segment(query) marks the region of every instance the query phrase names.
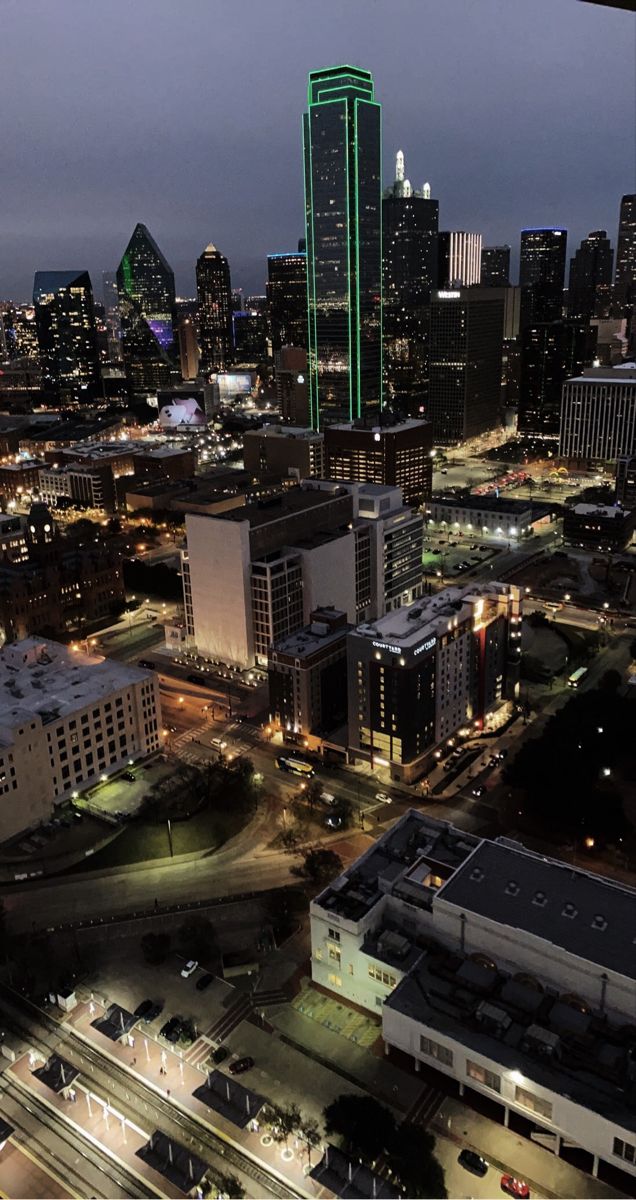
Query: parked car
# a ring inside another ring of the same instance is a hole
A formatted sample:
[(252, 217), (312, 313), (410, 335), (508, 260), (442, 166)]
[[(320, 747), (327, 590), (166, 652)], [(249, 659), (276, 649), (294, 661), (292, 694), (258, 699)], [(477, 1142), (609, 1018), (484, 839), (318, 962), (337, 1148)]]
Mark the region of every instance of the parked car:
[(340, 829), (343, 825), (343, 821), (342, 817), (336, 814), (330, 814), (326, 817), (325, 824), (328, 828), (335, 829)]
[(320, 798), (322, 802), (330, 806), (335, 804), (336, 797), (331, 793), (323, 790), (320, 794)]
[(212, 1059), (215, 1064), (219, 1064), (224, 1061), (227, 1057), (229, 1052), (225, 1046), (221, 1045), (215, 1049), (212, 1055)]
[(144, 999), (137, 1007), (134, 1012), (134, 1015), (140, 1019), (144, 1019), (152, 1008), (154, 1003), (149, 999)]
[(143, 1019), (147, 1024), (157, 1019), (161, 1014), (163, 1010), (163, 1004), (159, 1002), (153, 1003)]
[(245, 1056), (232, 1062), (229, 1067), (229, 1072), (232, 1074), (241, 1074), (252, 1068), (254, 1066), (254, 1062), (253, 1058), (249, 1056)]
[(197, 981), (195, 986), (197, 990), (202, 991), (206, 990), (214, 981), (214, 975), (207, 973), (201, 976)]
[(529, 1200), (530, 1194), (529, 1186), (526, 1182), (515, 1177), (509, 1174), (506, 1174), (501, 1177), (500, 1185), (502, 1190), (511, 1196), (519, 1198), (519, 1200)]
[(195, 972), (198, 967), (198, 960), (189, 960), (181, 970), (181, 976), (184, 978), (188, 978)]
[(392, 802), (392, 798), (385, 792), (381, 791), (375, 794), (375, 800), (381, 803), (388, 804)]
[(123, 779), (130, 782), (135, 782), (136, 778), (135, 774), (131, 771), (125, 771), (122, 776)]
[(458, 1163), (467, 1170), (476, 1175), (481, 1177), (485, 1176), (489, 1168), (487, 1161), (475, 1152), (469, 1149), (463, 1149), (458, 1156)]
[(506, 748), (502, 748), (504, 749), (499, 750), (497, 754), (497, 759), (502, 760), (506, 758), (508, 754), (508, 749)]
[(477, 785), (472, 788), (472, 795), (477, 798), (481, 797), (485, 794), (487, 789), (484, 785)]
[(160, 1033), (168, 1042), (175, 1044), (179, 1039), (181, 1028), (181, 1018), (174, 1016), (167, 1020), (160, 1029)]

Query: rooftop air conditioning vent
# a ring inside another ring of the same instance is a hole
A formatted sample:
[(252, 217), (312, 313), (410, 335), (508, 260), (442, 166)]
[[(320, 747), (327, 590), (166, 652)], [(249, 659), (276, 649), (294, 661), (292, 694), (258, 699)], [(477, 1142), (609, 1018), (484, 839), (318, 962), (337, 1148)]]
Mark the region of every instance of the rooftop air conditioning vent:
[(591, 928), (601, 931), (605, 931), (607, 927), (608, 923), (605, 917), (601, 914), (596, 914), (593, 919), (591, 923)]
[(546, 894), (541, 891), (537, 891), (534, 895), (532, 902), (535, 906), (544, 907), (547, 902), (547, 898)]
[(512, 896), (516, 896), (519, 894), (520, 888), (518, 884), (514, 880), (510, 880), (506, 886), (505, 890), (505, 894)]
[(568, 901), (563, 907), (561, 915), (570, 919), (574, 919), (578, 914), (578, 910), (574, 904)]
[(471, 881), (480, 883), (484, 880), (485, 876), (484, 871), (479, 867), (475, 867), (471, 872), (469, 877)]

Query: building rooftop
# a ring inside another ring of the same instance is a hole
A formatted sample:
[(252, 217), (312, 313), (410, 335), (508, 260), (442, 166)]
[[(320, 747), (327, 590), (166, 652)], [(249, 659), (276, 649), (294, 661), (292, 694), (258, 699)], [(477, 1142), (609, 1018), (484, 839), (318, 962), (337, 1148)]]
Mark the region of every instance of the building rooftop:
[(483, 840), (470, 858), (439, 890), (438, 899), (516, 930), (522, 930), (567, 952), (636, 981), (636, 957), (635, 938), (636, 890), (553, 859), (549, 859), (503, 839), (495, 841)]
[(348, 495), (348, 491), (343, 487), (327, 493), (323, 491), (300, 488), (293, 488), (262, 500), (244, 506), (239, 509), (232, 510), (214, 515), (215, 519), (234, 521), (246, 521), (253, 528), (282, 519), (292, 514), (330, 504), (334, 497)]
[(351, 627), (346, 620), (346, 613), (335, 609), (329, 611), (328, 616), (330, 623), (340, 619), (340, 624), (335, 627), (321, 620), (318, 612), (314, 613), (311, 624), (296, 632), (287, 636), (275, 645), (274, 650), (279, 654), (287, 655), (302, 659), (309, 657), (316, 652), (342, 639)]
[(503, 971), (485, 954), (462, 955), (432, 940), (420, 946), (420, 959), (385, 1000), (385, 1007), (401, 1013), (503, 1066), (521, 1086), (533, 1082), (551, 1091), (562, 1094), (626, 1128), (636, 1129), (634, 1102), (636, 1095), (631, 1057), (636, 1040), (634, 1026), (611, 1025), (604, 1014), (576, 996), (558, 991), (524, 970)]
[(431, 597), (423, 597), (410, 605), (399, 608), (372, 622), (361, 624), (353, 631), (353, 635), (396, 645), (401, 649), (416, 646), (424, 637), (437, 635), (440, 625), (448, 628), (450, 621), (456, 622), (469, 615), (467, 601), (496, 600), (498, 596), (509, 592), (509, 585), (494, 582), (469, 584), (465, 586), (449, 587)]
[(482, 511), (517, 513), (530, 513), (533, 507), (531, 502), (513, 498), (470, 494), (464, 497), (451, 496), (441, 493), (435, 493), (432, 498), (433, 503), (446, 505), (450, 507), (478, 509)]
[(244, 437), (268, 437), (294, 440), (323, 441), (323, 433), (310, 428), (300, 427), (286, 426), (278, 424), (266, 425), (258, 429), (246, 431)]
[(44, 725), (109, 696), (113, 692), (152, 676), (148, 671), (96, 655), (88, 655), (52, 641), (34, 637), (6, 645), (0, 651), (0, 736), (9, 736), (12, 729), (39, 718)]
[(604, 506), (600, 505), (579, 503), (571, 507), (571, 511), (581, 516), (596, 516), (605, 519), (610, 519), (617, 518), (624, 519), (630, 515), (629, 511), (617, 505)]
[(367, 435), (371, 433), (380, 435), (389, 433), (393, 433), (416, 429), (425, 426), (429, 426), (430, 422), (424, 419), (409, 418), (402, 421), (397, 421), (391, 425), (375, 425), (371, 427), (359, 425), (353, 422), (335, 423), (325, 427), (330, 430), (343, 430), (357, 432)]
[(586, 368), (581, 375), (566, 379), (567, 384), (577, 383), (596, 384), (627, 384), (636, 385), (636, 363), (619, 363), (612, 367), (605, 366)]

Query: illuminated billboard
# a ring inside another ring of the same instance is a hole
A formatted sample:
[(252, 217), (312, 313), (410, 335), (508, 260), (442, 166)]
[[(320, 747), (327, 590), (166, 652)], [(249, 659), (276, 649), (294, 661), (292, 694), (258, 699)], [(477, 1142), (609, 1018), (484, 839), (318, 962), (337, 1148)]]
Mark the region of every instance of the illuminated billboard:
[(183, 426), (189, 427), (206, 426), (207, 420), (204, 411), (199, 402), (199, 398), (193, 396), (177, 395), (168, 403), (162, 404), (159, 411), (159, 423), (164, 428), (177, 428)]

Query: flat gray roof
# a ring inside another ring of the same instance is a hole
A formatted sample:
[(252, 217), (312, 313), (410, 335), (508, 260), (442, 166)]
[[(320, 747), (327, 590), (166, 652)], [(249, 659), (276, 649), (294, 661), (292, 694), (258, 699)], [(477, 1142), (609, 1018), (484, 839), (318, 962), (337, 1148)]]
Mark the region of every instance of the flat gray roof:
[(524, 931), (550, 943), (581, 959), (636, 981), (636, 890), (608, 879), (501, 841), (494, 842), (483, 840), (467, 862), (463, 863), (437, 893), (436, 903), (444, 901), (497, 923)]

